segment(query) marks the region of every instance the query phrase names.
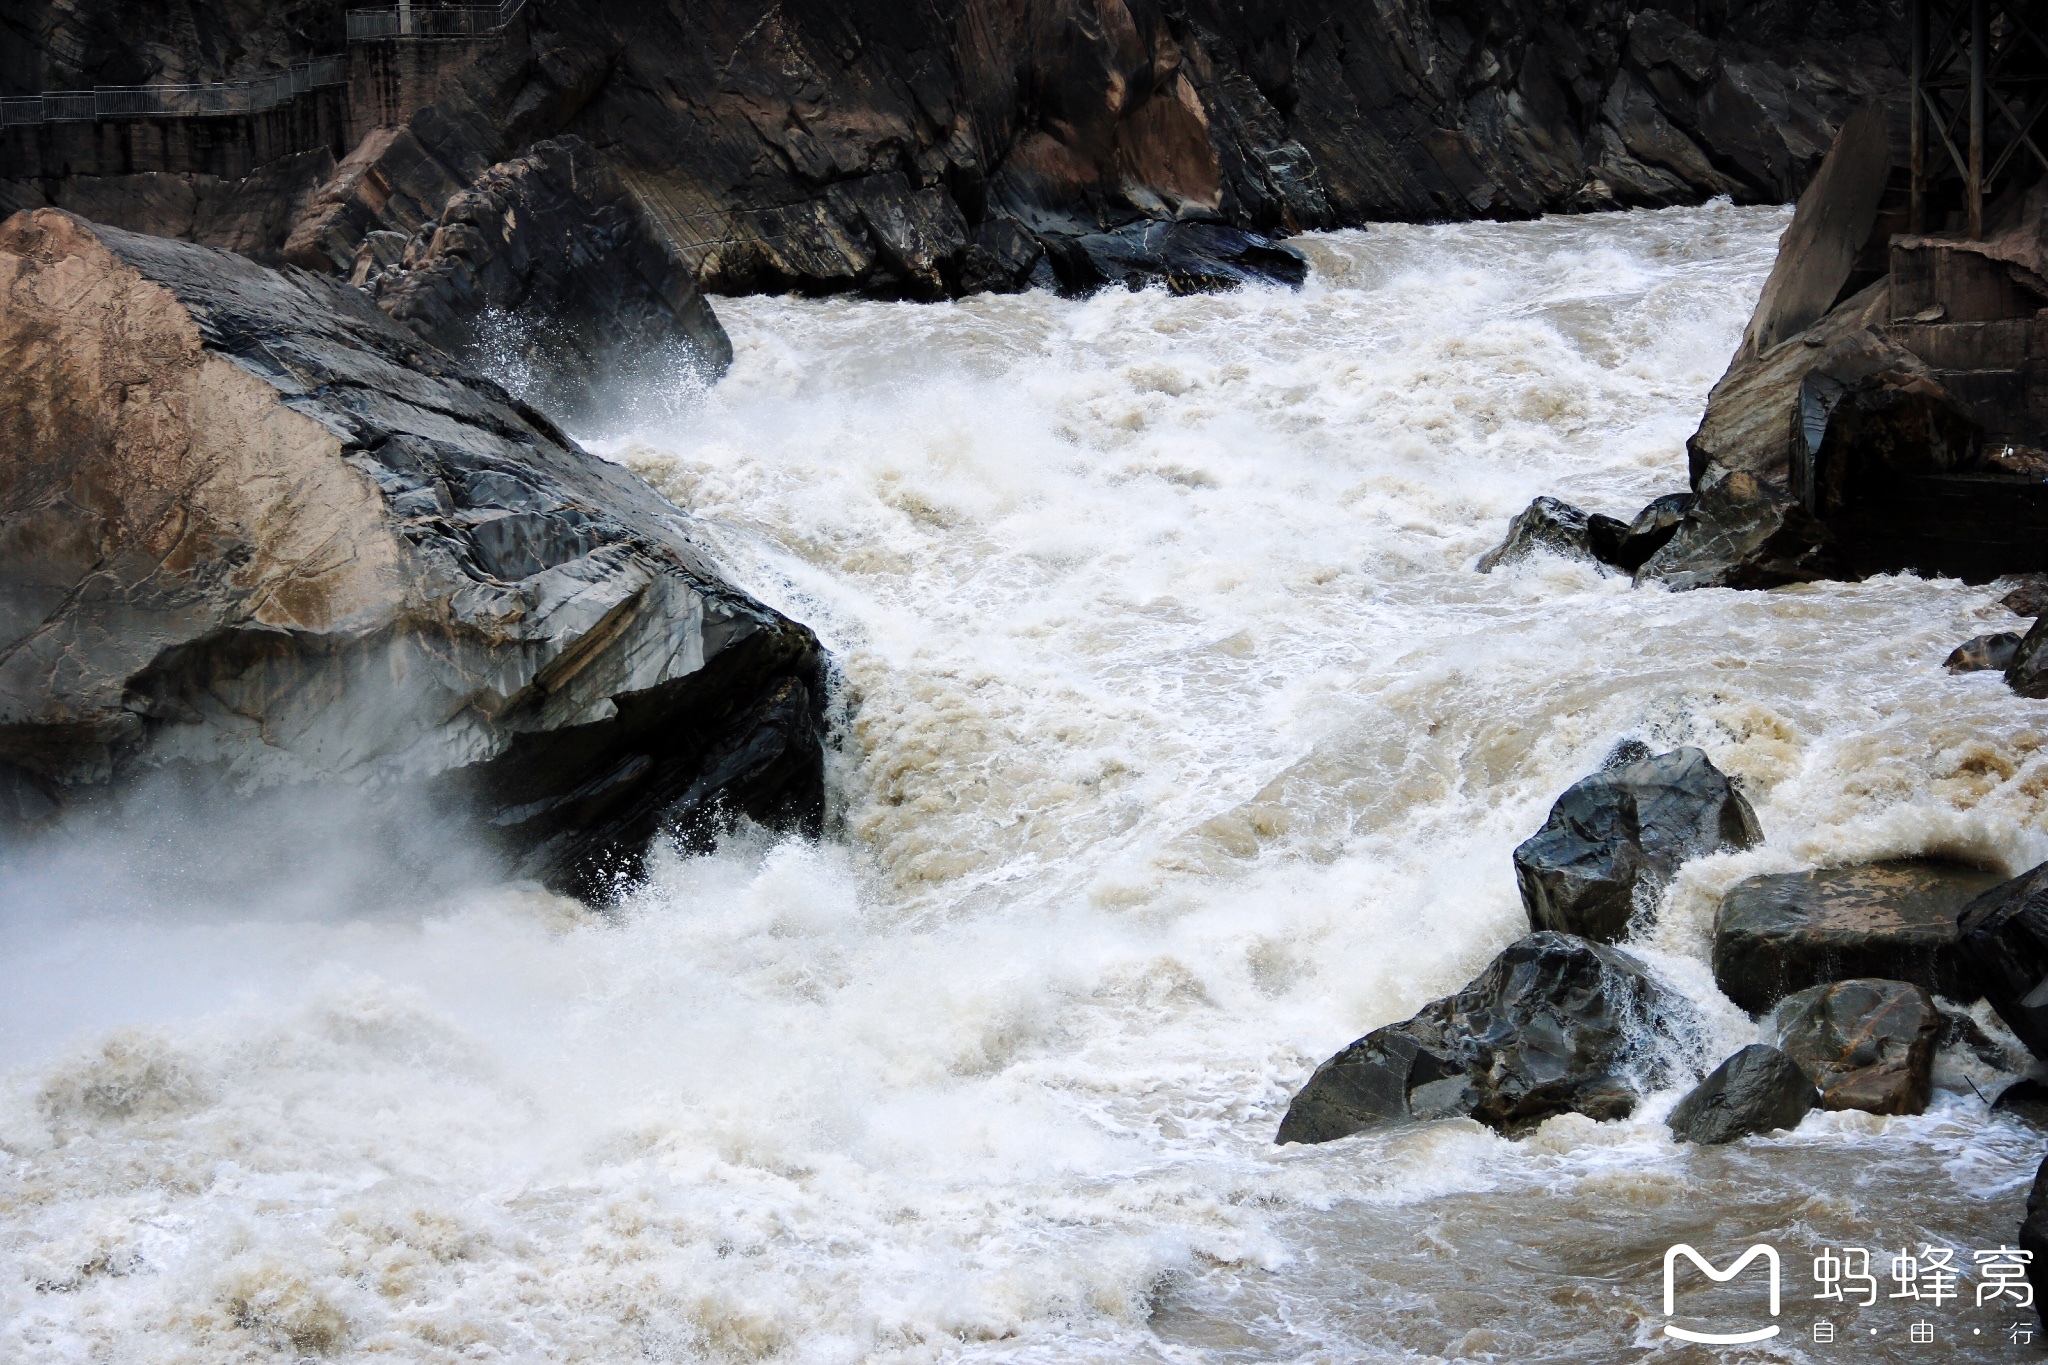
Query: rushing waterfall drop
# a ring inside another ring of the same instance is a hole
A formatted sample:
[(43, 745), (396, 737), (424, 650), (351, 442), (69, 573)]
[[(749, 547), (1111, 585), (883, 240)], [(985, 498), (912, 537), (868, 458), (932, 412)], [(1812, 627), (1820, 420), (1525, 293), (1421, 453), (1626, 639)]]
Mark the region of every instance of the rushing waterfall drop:
[[(1684, 443), (1748, 316), (1788, 212), (1716, 203), (1699, 209), (1308, 235), (1308, 285), (1178, 299), (1158, 290), (1067, 301), (1038, 292), (928, 305), (760, 297), (719, 301), (736, 359), (698, 404), (597, 444), (710, 525), (708, 550), (749, 592), (815, 629), (837, 663), (827, 837), (815, 844), (743, 831), (709, 857), (658, 849), (647, 878), (602, 913), (528, 887), (469, 886), (424, 903), (333, 869), (378, 856), (335, 839), (277, 859), (270, 881), (95, 884), (62, 858), (3, 871), (0, 1130), (6, 1360), (919, 1360), (1622, 1359), (1656, 1339), (1656, 1282), (1631, 1277), (1678, 1241), (2001, 1244), (2039, 1154), (2037, 1140), (1984, 1112), (1991, 1068), (1947, 1052), (1925, 1116), (1814, 1113), (1797, 1132), (1709, 1150), (1676, 1145), (1662, 1123), (1683, 1084), (1618, 1123), (1559, 1117), (1518, 1142), (1459, 1119), (1283, 1149), (1271, 1141), (1289, 1097), (1323, 1056), (1466, 982), (1526, 926), (1509, 854), (1620, 740), (1700, 747), (1744, 788), (1766, 842), (1687, 863), (1629, 949), (1698, 1008), (1708, 1064), (1757, 1039), (1757, 1026), (1716, 992), (1706, 958), (1717, 897), (1744, 877), (1832, 862), (1944, 852), (2019, 870), (2048, 858), (2048, 727), (1994, 675), (1940, 671), (1957, 640), (2010, 626), (1991, 588), (1898, 576), (1761, 593), (1642, 591), (1591, 563), (1540, 557), (1481, 576), (1472, 564), (1537, 492), (1620, 515), (1685, 484)], [(1862, 1359), (1920, 1359), (1890, 1335)]]

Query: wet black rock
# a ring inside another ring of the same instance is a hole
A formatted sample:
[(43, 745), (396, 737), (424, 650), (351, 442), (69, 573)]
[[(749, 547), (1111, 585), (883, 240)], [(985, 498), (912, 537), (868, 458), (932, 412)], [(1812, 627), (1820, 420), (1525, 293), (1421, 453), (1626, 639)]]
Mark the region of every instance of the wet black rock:
[(2025, 698), (2048, 698), (2048, 615), (2043, 615), (2020, 639), (2005, 670), (2005, 680), (2012, 690)]
[(816, 830), (821, 814), (821, 654), (813, 634), (730, 585), (694, 541), (692, 521), (623, 467), (585, 453), (538, 413), (434, 350), (341, 282), (203, 247), (103, 228), (48, 208), (0, 224), (0, 353), (19, 359), (0, 373), (0, 761), (17, 775), (15, 806), (116, 803), (156, 774), (189, 773), (213, 795), (320, 788), (395, 800), (403, 793), (505, 849), (517, 873), (585, 893), (632, 863), (664, 822), (688, 837), (746, 813), (790, 829)]
[(1748, 803), (1700, 749), (1689, 747), (1607, 768), (1574, 784), (1554, 805), (1542, 829), (1514, 851), (1514, 864), (1522, 898), (1533, 928), (1557, 930), (1611, 943), (1625, 936), (1637, 911), (1646, 907), (1686, 860), (1725, 848), (1746, 848), (1762, 840), (1761, 830)]
[(1951, 998), (1972, 998), (1958, 972), (1956, 917), (1972, 899), (2003, 880), (2002, 874), (1963, 864), (1930, 860), (1896, 860), (1878, 863), (1755, 877), (1738, 884), (1724, 896), (1716, 917), (1713, 958), (1716, 983), (1732, 1001), (1755, 1014), (1787, 995), (1819, 984), (1862, 977), (1908, 981)]
[(1475, 567), (1483, 574), (1503, 565), (1518, 562), (1539, 550), (1569, 558), (1595, 558), (1589, 539), (1589, 518), (1581, 509), (1548, 496), (1539, 496), (1511, 521), (1504, 543), (1480, 557)]
[(1085, 294), (1110, 285), (1136, 289), (1158, 282), (1175, 294), (1217, 292), (1252, 284), (1277, 284), (1297, 288), (1307, 279), (1307, 261), (1299, 252), (1258, 234), (1211, 222), (1138, 222), (1110, 232), (1068, 237), (1049, 233), (1044, 239), (1046, 258), (1062, 293)]
[(2035, 1128), (2048, 1129), (2048, 1085), (2038, 1079), (2027, 1078), (2016, 1082), (2002, 1090), (1991, 1105), (1993, 1112), (2008, 1115)]
[(1385, 1123), (1467, 1116), (1509, 1135), (1520, 1133), (1555, 1115), (1572, 1111), (1603, 1120), (1628, 1116), (1644, 1091), (1661, 1083), (1666, 1071), (1662, 1046), (1692, 1023), (1685, 1000), (1657, 985), (1634, 957), (1569, 935), (1545, 932), (1518, 939), (1459, 993), (1431, 1003), (1408, 1021), (1373, 1031), (1324, 1062), (1294, 1098), (1276, 1136), (1276, 1142), (1326, 1142)]
[(1779, 1048), (1801, 1066), (1821, 1091), (1821, 1107), (1832, 1110), (1854, 1109), (1879, 1114), (1902, 1115), (1923, 1113), (1931, 1094), (1933, 1062), (1942, 1027), (1941, 1015), (1927, 991), (1914, 984), (1889, 980), (1857, 979), (1814, 987), (1786, 998), (1773, 1013), (1770, 1023)]
[(1837, 576), (1838, 568), (1829, 533), (1792, 495), (1745, 472), (1716, 470), (1703, 481), (1693, 503), (1682, 516), (1674, 535), (1636, 570), (1636, 583), (1659, 583), (1674, 591), (1711, 587), (1761, 589)]
[(1611, 551), (1600, 554), (1603, 561), (1632, 574), (1673, 538), (1695, 501), (1695, 494), (1686, 492), (1663, 495), (1646, 505), (1616, 539)]
[(2001, 632), (1973, 637), (1954, 649), (1944, 661), (1944, 669), (1951, 674), (1979, 671), (2004, 671), (2010, 667), (2017, 655), (2022, 637), (2017, 633)]
[(1706, 1144), (1726, 1143), (1748, 1135), (1795, 1127), (1818, 1102), (1818, 1093), (1806, 1073), (1787, 1054), (1766, 1045), (1753, 1044), (1730, 1056), (1676, 1106), (1666, 1122), (1678, 1140)]
[(1981, 995), (2036, 1057), (2048, 1059), (2048, 864), (2043, 864), (1979, 895), (1960, 914), (1957, 953), (1969, 997)]

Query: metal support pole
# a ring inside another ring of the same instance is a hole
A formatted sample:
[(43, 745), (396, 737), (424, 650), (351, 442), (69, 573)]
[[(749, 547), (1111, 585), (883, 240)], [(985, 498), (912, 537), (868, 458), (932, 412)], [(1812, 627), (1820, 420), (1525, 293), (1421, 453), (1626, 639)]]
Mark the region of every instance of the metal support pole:
[(411, 0), (399, 0), (398, 6), (400, 34), (411, 35), (413, 31), (413, 21)]
[(1987, 0), (1971, 0), (1970, 24), (1969, 133), (1967, 200), (1968, 212), (1968, 232), (1971, 239), (1981, 239), (1983, 235), (1983, 200), (1985, 187), (1983, 177), (1987, 65), (1989, 32)]
[(1914, 234), (1925, 233), (1925, 170), (1926, 136), (1923, 86), (1926, 74), (1928, 22), (1926, 0), (1910, 0), (1911, 63), (1910, 68), (1910, 189), (1908, 231)]

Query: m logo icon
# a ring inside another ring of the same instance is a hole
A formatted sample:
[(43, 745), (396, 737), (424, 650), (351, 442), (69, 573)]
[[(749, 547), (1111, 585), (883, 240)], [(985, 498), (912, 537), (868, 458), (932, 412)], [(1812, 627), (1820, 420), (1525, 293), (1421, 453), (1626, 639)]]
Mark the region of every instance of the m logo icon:
[[(1726, 1283), (1759, 1258), (1766, 1260), (1769, 1268), (1769, 1313), (1776, 1318), (1780, 1309), (1780, 1263), (1776, 1249), (1764, 1244), (1752, 1245), (1724, 1271), (1717, 1270), (1688, 1244), (1677, 1244), (1668, 1248), (1664, 1258), (1663, 1281), (1664, 1314), (1669, 1318), (1675, 1311), (1675, 1265), (1681, 1255), (1688, 1259), (1713, 1282)], [(1743, 1344), (1766, 1340), (1779, 1334), (1780, 1327), (1773, 1325), (1745, 1332), (1722, 1334), (1695, 1332), (1667, 1323), (1663, 1330), (1667, 1336), (1689, 1342), (1717, 1345)]]

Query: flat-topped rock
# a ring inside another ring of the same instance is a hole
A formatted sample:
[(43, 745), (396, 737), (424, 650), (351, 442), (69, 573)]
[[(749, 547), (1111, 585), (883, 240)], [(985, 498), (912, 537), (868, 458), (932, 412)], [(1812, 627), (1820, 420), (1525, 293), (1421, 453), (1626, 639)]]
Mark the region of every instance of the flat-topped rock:
[(1957, 915), (1973, 898), (2004, 880), (2003, 874), (1957, 863), (1928, 860), (1898, 860), (1861, 865), (1755, 877), (1740, 883), (1725, 895), (1716, 918), (1713, 959), (1716, 983), (1732, 1001), (1755, 1014), (1789, 994), (1816, 985), (1859, 977), (1879, 977), (1910, 982), (1951, 998), (1972, 998), (1960, 978), (1956, 957)]

